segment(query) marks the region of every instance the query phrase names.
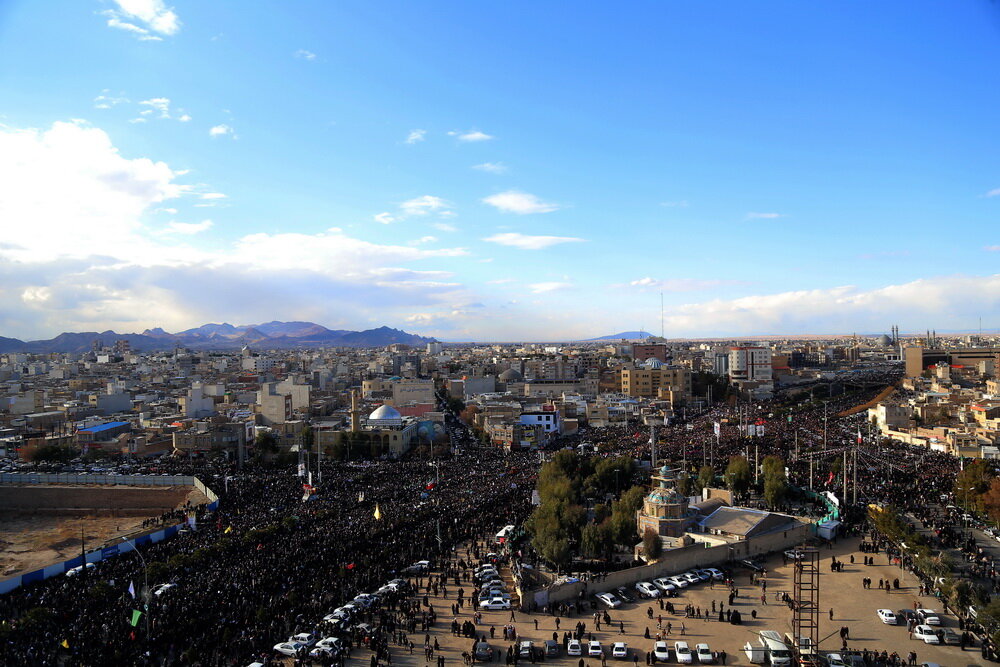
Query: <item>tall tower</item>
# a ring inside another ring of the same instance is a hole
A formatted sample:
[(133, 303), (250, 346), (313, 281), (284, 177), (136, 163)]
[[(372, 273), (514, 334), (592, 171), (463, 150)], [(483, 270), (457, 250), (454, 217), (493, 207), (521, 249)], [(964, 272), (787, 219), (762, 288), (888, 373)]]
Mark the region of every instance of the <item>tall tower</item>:
[(688, 513), (688, 500), (675, 489), (677, 470), (664, 465), (652, 478), (656, 484), (644, 500), (643, 508), (637, 512), (637, 528), (641, 538), (648, 527), (661, 537), (682, 537), (691, 523)]
[(356, 388), (352, 388), (351, 393), (351, 432), (358, 432), (360, 428), (360, 413), (358, 403), (358, 391)]

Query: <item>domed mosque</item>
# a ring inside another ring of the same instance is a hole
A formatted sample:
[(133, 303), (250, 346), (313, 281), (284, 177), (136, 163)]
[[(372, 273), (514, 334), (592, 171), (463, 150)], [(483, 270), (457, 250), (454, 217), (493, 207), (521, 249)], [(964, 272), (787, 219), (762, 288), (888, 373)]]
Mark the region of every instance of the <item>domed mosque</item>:
[(679, 493), (676, 488), (677, 470), (665, 465), (652, 478), (656, 483), (644, 500), (642, 509), (637, 511), (637, 529), (641, 539), (649, 528), (664, 541), (664, 547), (671, 548), (684, 543), (683, 538), (695, 519), (688, 506), (688, 499)]
[(402, 416), (400, 412), (390, 405), (384, 404), (377, 408), (368, 416), (367, 423), (369, 427), (397, 428), (402, 425)]

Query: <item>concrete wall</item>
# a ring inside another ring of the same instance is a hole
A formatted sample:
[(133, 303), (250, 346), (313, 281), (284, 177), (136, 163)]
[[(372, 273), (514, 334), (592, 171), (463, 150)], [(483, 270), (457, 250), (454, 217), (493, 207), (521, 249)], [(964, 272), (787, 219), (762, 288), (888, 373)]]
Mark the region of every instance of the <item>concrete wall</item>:
[(786, 549), (803, 543), (811, 537), (813, 524), (801, 523), (788, 530), (780, 530), (744, 541), (711, 547), (698, 544), (665, 552), (657, 562), (650, 564), (609, 573), (606, 578), (597, 584), (586, 584), (582, 582), (552, 586), (547, 591), (549, 604), (575, 599), (586, 586), (590, 593), (605, 591), (621, 586), (632, 587), (635, 583), (675, 574), (694, 568), (701, 568), (724, 565), (750, 557)]

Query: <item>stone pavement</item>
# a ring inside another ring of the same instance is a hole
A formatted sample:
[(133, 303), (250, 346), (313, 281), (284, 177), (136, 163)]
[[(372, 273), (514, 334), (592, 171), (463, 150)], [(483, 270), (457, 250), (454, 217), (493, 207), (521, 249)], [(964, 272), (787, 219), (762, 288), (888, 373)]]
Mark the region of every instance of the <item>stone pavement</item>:
[[(609, 612), (613, 622), (595, 630), (592, 610), (560, 619), (544, 613), (527, 614), (507, 611), (484, 611), (480, 632), (489, 638), (491, 625), (495, 628), (495, 638), (488, 641), (494, 649), (500, 649), (501, 663), (509, 643), (503, 641), (503, 626), (513, 623), (520, 639), (533, 640), (537, 646), (557, 632), (559, 638), (581, 620), (606, 649), (608, 663), (620, 662), (610, 658), (610, 644), (625, 640), (643, 666), (655, 639), (657, 616), (662, 615), (664, 632), (668, 621), (672, 626), (667, 642), (684, 639), (692, 649), (696, 643), (706, 642), (713, 651), (726, 650), (729, 665), (750, 665), (741, 647), (756, 638), (755, 632), (767, 629), (790, 633), (792, 614), (787, 605), (776, 601), (776, 595), (792, 590), (792, 565), (783, 565), (780, 554), (766, 562), (767, 603), (762, 605), (760, 586), (751, 586), (748, 570), (736, 568), (738, 595), (732, 608), (741, 612), (744, 623), (738, 626), (717, 622), (717, 613), (709, 620), (683, 617), (683, 608), (688, 604), (703, 608), (727, 602), (728, 590), (722, 585), (705, 583), (684, 589), (680, 596), (671, 599), (677, 613), (671, 615), (660, 611), (656, 600), (639, 600)], [(820, 603), (822, 609), (820, 647), (824, 650), (840, 649), (839, 629), (845, 625), (850, 632), (849, 648), (895, 651), (905, 658), (910, 650), (917, 652), (918, 662), (935, 662), (948, 667), (960, 667), (983, 664), (978, 648), (962, 651), (956, 646), (931, 646), (909, 638), (905, 625), (885, 626), (874, 613), (879, 608), (913, 608), (915, 601), (922, 607), (943, 611), (933, 596), (917, 596), (917, 582), (911, 575), (888, 563), (884, 554), (875, 554), (875, 565), (864, 567), (858, 539), (850, 539), (821, 550)], [(429, 597), (439, 616), (437, 626), (430, 633), (439, 643), (447, 665), (461, 664), (461, 654), (471, 648), (470, 638), (452, 636), (450, 607), (454, 600), (454, 591), (449, 591), (449, 598)], [(392, 647), (392, 665), (425, 666), (421, 632), (410, 637), (416, 646), (412, 655), (400, 647)], [(887, 593), (874, 587), (865, 591), (861, 583), (863, 577), (900, 579), (901, 590)], [(371, 659), (370, 651), (355, 649), (349, 664), (366, 666)], [(578, 665), (580, 658), (563, 656), (550, 662), (566, 665)], [(829, 570), (832, 556), (845, 563), (843, 572), (834, 573)], [(942, 625), (958, 631), (956, 618), (942, 614)], [(471, 618), (472, 612), (468, 605), (458, 617), (459, 623)], [(585, 666), (598, 667), (600, 659), (583, 657)], [(590, 584), (590, 592), (601, 592), (600, 582)], [(646, 614), (650, 606), (655, 614), (651, 621)], [(855, 565), (849, 563), (851, 553), (855, 556)], [(643, 638), (648, 627), (651, 639)], [(757, 612), (756, 621), (750, 617), (753, 610)], [(828, 610), (833, 609), (832, 622)]]

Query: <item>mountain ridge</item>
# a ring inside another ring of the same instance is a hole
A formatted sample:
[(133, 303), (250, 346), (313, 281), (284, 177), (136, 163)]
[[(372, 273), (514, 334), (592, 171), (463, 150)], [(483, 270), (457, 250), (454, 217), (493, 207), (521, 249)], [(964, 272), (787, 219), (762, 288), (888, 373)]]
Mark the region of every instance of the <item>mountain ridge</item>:
[(50, 339), (28, 341), (0, 336), (0, 353), (17, 352), (42, 354), (49, 353), (81, 353), (92, 349), (95, 340), (108, 347), (120, 340), (127, 340), (133, 350), (144, 352), (182, 347), (209, 350), (240, 349), (245, 343), (265, 349), (286, 349), (303, 347), (381, 347), (396, 343), (420, 345), (437, 340), (385, 326), (361, 331), (330, 329), (316, 323), (299, 321), (285, 322), (275, 320), (258, 325), (239, 325), (210, 323), (171, 334), (160, 327), (149, 328), (140, 333), (118, 333), (112, 330), (83, 332), (63, 332)]

